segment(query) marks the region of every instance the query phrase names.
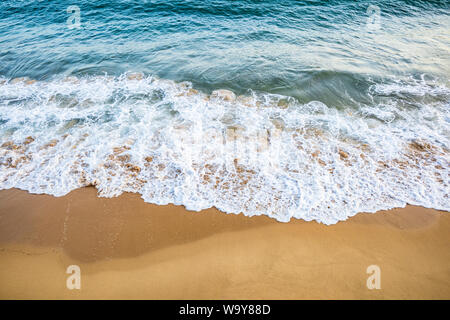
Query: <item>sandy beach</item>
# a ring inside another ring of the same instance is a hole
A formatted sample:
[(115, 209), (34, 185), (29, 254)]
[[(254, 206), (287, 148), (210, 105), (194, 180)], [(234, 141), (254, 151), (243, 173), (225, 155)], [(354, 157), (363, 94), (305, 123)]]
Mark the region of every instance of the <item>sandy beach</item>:
[[(192, 213), (177, 205), (159, 206), (146, 203), (136, 194), (125, 194), (116, 198), (98, 198), (94, 187), (75, 190), (66, 196), (58, 198), (46, 195), (34, 195), (14, 189), (0, 191), (0, 299), (347, 299), (450, 299), (450, 218), (447, 213), (413, 206), (372, 214), (361, 214), (332, 226), (298, 220), (283, 224), (265, 216), (248, 218), (242, 215), (226, 214), (213, 209)], [(66, 286), (66, 268), (71, 265), (78, 265), (81, 270), (81, 290), (68, 290)], [(366, 283), (369, 276), (366, 272), (369, 265), (378, 265), (381, 271), (381, 289), (368, 290)]]

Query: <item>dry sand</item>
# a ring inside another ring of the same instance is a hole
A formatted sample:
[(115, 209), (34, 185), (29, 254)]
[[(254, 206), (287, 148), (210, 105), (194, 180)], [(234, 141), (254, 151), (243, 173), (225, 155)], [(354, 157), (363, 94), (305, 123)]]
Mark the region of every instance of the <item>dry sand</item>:
[[(157, 299), (378, 299), (450, 299), (450, 216), (446, 213), (414, 206), (373, 214), (361, 214), (332, 226), (297, 220), (284, 224), (263, 216), (250, 218), (240, 215), (228, 215), (213, 209), (190, 213), (180, 206), (158, 206), (145, 203), (137, 194), (126, 194), (113, 199), (97, 198), (95, 188), (83, 188), (60, 198), (44, 195), (32, 195), (20, 190), (0, 190), (0, 299), (53, 299), (116, 299), (120, 298)], [(81, 290), (66, 289), (67, 267), (75, 264), (81, 267)], [(381, 270), (381, 290), (369, 290), (365, 284), (369, 275), (365, 272), (370, 265), (378, 265)]]

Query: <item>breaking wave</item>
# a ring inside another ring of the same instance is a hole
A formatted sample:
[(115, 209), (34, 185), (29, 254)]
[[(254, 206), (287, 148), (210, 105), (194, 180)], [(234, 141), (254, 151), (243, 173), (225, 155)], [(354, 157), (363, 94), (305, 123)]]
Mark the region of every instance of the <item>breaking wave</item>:
[(139, 193), (146, 202), (161, 204), (174, 203), (195, 211), (213, 207), (227, 213), (242, 213), (247, 216), (264, 215), (286, 222), (293, 218), (332, 224), (361, 212), (370, 212), (413, 204), (449, 211), (449, 122), (450, 90), (444, 85), (423, 80), (396, 80), (371, 84), (364, 93), (369, 103), (357, 103), (357, 107), (335, 108), (320, 101), (302, 103), (292, 97), (249, 90), (244, 96), (225, 90), (207, 92), (194, 89), (190, 82), (176, 82), (136, 73), (117, 76), (101, 76), (70, 77), (38, 82), (27, 78), (0, 80), (0, 189), (19, 188), (31, 192), (62, 196), (77, 188), (91, 185), (96, 187), (100, 196), (111, 197), (127, 192)]

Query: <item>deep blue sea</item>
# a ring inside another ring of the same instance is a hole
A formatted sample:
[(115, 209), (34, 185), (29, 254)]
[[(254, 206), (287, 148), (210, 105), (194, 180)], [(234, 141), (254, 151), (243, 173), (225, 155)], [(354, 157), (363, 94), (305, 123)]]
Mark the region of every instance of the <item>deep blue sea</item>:
[(449, 211), (450, 87), (450, 1), (362, 0), (335, 1), (153, 0), (1, 0), (0, 7), (0, 189), (15, 188), (61, 196), (79, 187), (94, 185), (102, 196), (117, 196), (124, 192), (137, 192), (148, 202), (160, 204), (175, 203), (196, 211), (214, 206), (227, 213), (243, 213), (247, 215), (267, 215), (283, 222), (295, 218), (332, 224), (362, 211), (370, 212), (413, 204)]

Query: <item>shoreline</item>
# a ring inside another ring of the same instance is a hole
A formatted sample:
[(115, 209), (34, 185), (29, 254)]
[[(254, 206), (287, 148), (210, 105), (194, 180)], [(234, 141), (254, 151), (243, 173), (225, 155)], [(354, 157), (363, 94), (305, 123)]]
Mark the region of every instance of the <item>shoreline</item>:
[[(136, 194), (124, 194), (116, 198), (99, 198), (93, 186), (76, 190), (63, 197), (30, 194), (25, 191), (14, 189), (0, 191), (0, 299), (9, 299), (262, 299), (450, 299), (450, 218), (447, 213), (415, 206), (368, 214), (362, 213), (333, 225), (327, 225), (293, 219), (288, 223), (281, 223), (266, 216), (248, 216), (223, 213), (216, 209), (193, 212), (176, 205), (160, 206), (146, 203)], [(76, 264), (81, 268), (81, 290), (67, 290), (66, 285), (66, 267)], [(369, 275), (365, 272), (369, 265), (378, 265), (381, 270), (381, 290), (369, 290), (365, 284)]]

